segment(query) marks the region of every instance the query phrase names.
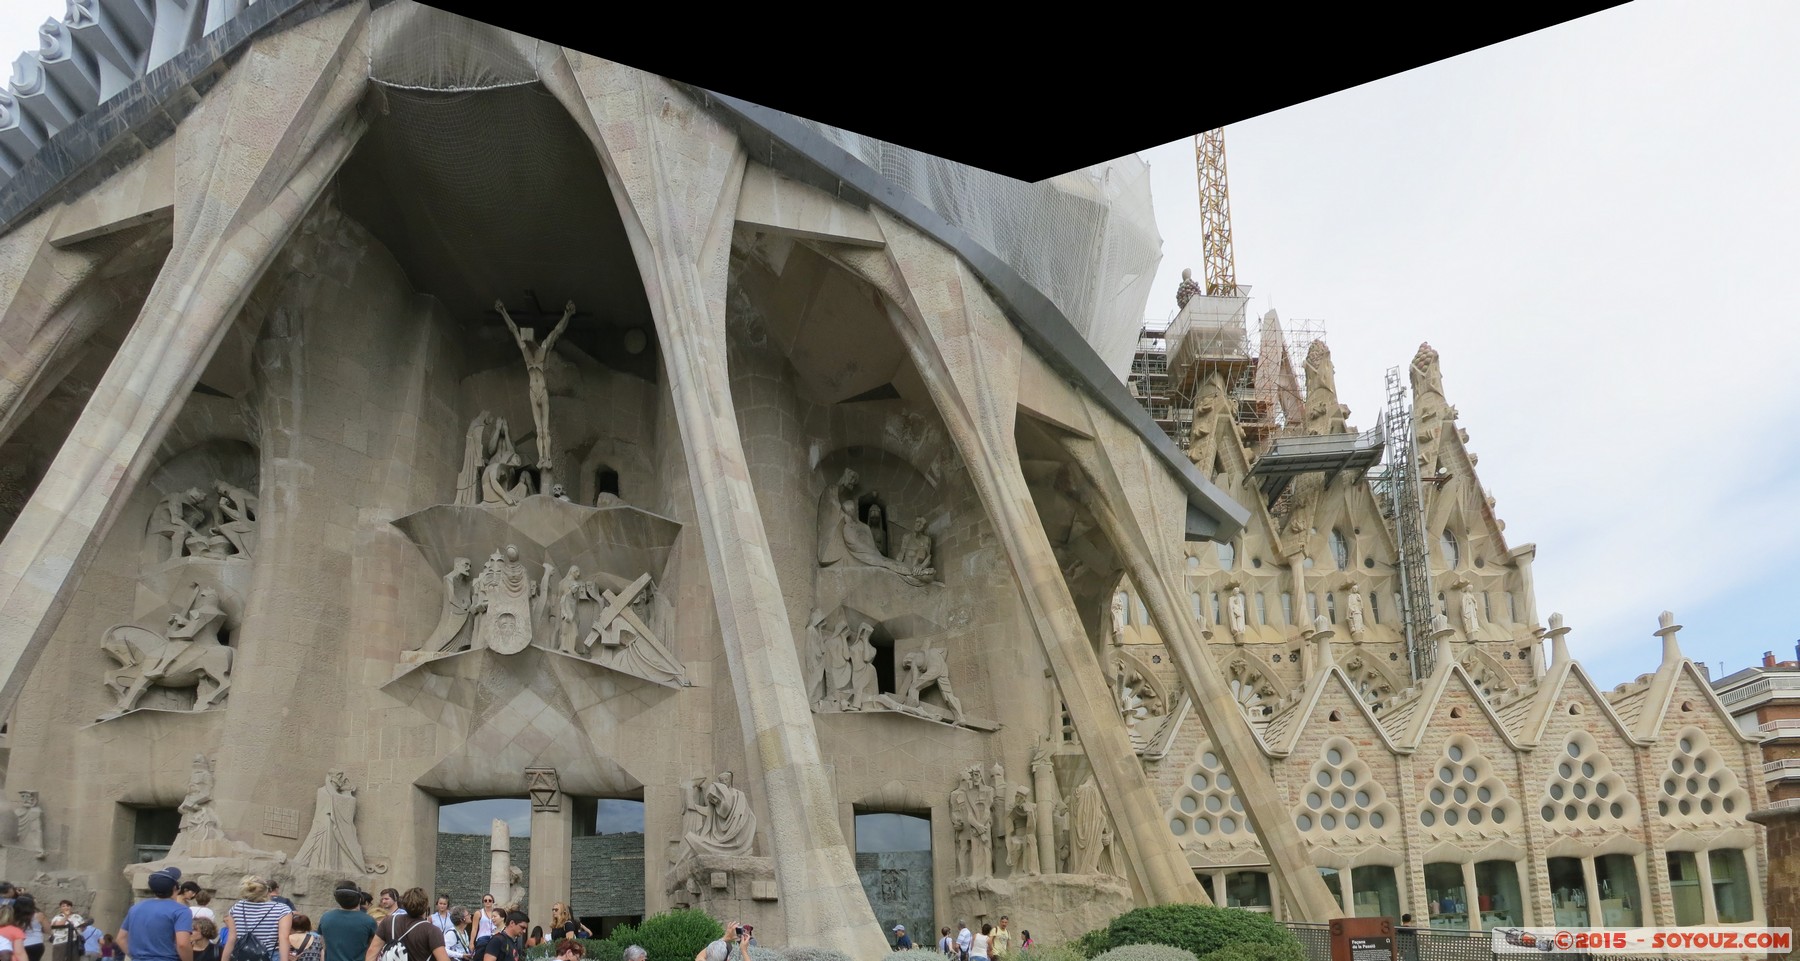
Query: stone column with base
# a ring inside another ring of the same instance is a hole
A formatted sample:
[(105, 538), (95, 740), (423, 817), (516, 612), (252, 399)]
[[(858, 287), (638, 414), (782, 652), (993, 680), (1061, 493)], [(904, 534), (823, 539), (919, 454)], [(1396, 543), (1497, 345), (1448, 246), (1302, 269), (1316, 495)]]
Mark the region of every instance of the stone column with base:
[(527, 768), (527, 788), (531, 799), (530, 874), (528, 888), (541, 916), (546, 914), (542, 908), (560, 901), (566, 903), (570, 900), (572, 881), (571, 873), (573, 808), (561, 791), (557, 771), (550, 768)]

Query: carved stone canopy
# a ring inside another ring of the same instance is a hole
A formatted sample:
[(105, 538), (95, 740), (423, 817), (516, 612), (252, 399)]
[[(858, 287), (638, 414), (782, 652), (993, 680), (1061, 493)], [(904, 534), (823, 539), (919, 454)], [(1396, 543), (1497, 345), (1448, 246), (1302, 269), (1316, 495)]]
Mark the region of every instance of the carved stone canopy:
[(533, 812), (559, 812), (562, 804), (562, 794), (558, 774), (554, 768), (528, 768), (526, 772), (528, 792), (531, 798)]

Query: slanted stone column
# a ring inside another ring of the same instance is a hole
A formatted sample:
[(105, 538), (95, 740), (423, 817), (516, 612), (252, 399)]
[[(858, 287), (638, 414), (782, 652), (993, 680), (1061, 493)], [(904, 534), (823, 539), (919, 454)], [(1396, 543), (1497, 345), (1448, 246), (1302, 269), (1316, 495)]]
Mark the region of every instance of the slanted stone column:
[(535, 916), (548, 917), (549, 906), (560, 901), (567, 904), (571, 897), (573, 808), (561, 791), (557, 771), (550, 768), (528, 768), (526, 772), (528, 792), (532, 803), (530, 873), (527, 890)]
[(1134, 879), (1153, 903), (1202, 902), (1204, 894), (1155, 803), (1155, 794), (1130, 743), (1105, 672), (1098, 662), (1033, 501), (1018, 456), (1014, 427), (1023, 341), (958, 258), (942, 246), (876, 208), (875, 215), (889, 244), (881, 253), (842, 248), (833, 252), (841, 263), (888, 295), (893, 325), (928, 390), (1005, 551), (1025, 606), (1091, 767)]
[(156, 150), (176, 150), (173, 247), (133, 326), (51, 466), (0, 547), (0, 716), (5, 716), (67, 606), (75, 586), (134, 488), (142, 481), (182, 405), (258, 279), (337, 171), (366, 126), (353, 111), (368, 81), (360, 44), (366, 35), (367, 6), (352, 4), (260, 40)]
[[(1193, 698), (1194, 705), (1244, 803), (1293, 915), (1305, 921), (1324, 922), (1341, 913), (1306, 853), (1307, 848), (1285, 807), (1265, 760), (1194, 619), (1185, 616), (1176, 594), (1154, 562), (1148, 537), (1130, 512), (1121, 486), (1097, 444), (1085, 441), (1064, 442), (1086, 477), (1084, 501), (1124, 563)], [(1331, 664), (1330, 632), (1321, 616), (1303, 649), (1312, 652), (1313, 670), (1324, 670)]]
[(730, 240), (747, 158), (734, 133), (709, 118), (688, 97), (662, 79), (570, 50), (540, 66), (540, 76), (593, 140), (636, 254), (657, 328), (722, 632), (729, 677), (749, 759), (769, 815), (765, 841), (772, 850), (788, 943), (834, 948), (854, 957), (878, 957), (889, 949), (858, 878), (825, 771), (794, 639), (733, 408), (726, 354), (725, 303)]

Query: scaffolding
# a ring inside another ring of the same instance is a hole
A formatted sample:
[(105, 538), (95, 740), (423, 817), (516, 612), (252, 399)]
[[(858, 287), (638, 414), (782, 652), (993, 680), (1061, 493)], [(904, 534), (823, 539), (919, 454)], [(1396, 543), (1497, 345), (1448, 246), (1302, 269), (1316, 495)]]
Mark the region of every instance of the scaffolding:
[(1431, 599), (1430, 578), (1427, 562), (1423, 501), (1412, 409), (1402, 368), (1390, 368), (1386, 377), (1386, 405), (1382, 418), (1386, 434), (1386, 462), (1370, 478), (1395, 532), (1399, 555), (1401, 601), (1409, 665), (1414, 681), (1424, 678), (1433, 668), (1435, 649), (1431, 639), (1434, 606)]
[(1266, 451), (1275, 439), (1304, 431), (1304, 383), (1299, 364), (1313, 341), (1325, 338), (1323, 321), (1305, 320), (1283, 324), (1272, 310), (1262, 317), (1253, 340), (1247, 315), (1248, 287), (1239, 287), (1236, 297), (1197, 295), (1165, 321), (1148, 321), (1142, 326), (1127, 386), (1181, 450), (1188, 448), (1195, 407), (1208, 380), (1218, 374), (1233, 415), (1254, 455)]

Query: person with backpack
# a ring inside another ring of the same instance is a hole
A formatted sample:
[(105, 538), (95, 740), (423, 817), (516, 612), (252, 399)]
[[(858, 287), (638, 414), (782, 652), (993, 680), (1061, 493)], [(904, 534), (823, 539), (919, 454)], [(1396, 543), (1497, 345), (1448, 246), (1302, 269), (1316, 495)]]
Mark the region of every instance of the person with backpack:
[(430, 902), (424, 888), (414, 887), (399, 895), (397, 902), (398, 910), (379, 921), (376, 927), (376, 939), (371, 941), (364, 961), (449, 961), (443, 934), (429, 919)]
[(318, 931), (325, 941), (325, 961), (364, 961), (371, 943), (375, 941), (377, 922), (361, 909), (363, 894), (352, 881), (346, 880), (338, 883), (333, 893), (334, 900), (338, 907), (323, 914), (318, 923)]
[(525, 951), (524, 944), (525, 932), (530, 919), (523, 911), (513, 910), (506, 915), (504, 928), (490, 937), (483, 950), (479, 961), (524, 961)]
[(271, 900), (268, 881), (256, 876), (246, 876), (242, 883), (242, 898), (233, 905), (228, 914), (229, 924), (220, 961), (290, 961), (289, 937), (292, 933), (291, 922), (293, 912), (284, 904)]
[(307, 915), (296, 912), (292, 916), (291, 926), (292, 932), (289, 937), (289, 945), (293, 961), (324, 961), (325, 942), (322, 935), (312, 930), (311, 920)]

